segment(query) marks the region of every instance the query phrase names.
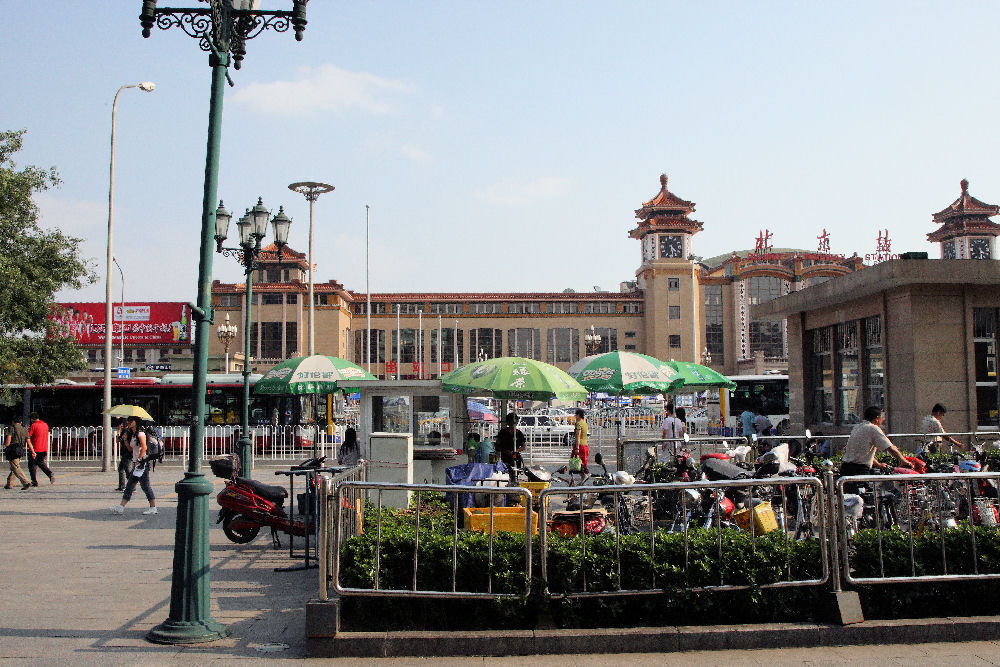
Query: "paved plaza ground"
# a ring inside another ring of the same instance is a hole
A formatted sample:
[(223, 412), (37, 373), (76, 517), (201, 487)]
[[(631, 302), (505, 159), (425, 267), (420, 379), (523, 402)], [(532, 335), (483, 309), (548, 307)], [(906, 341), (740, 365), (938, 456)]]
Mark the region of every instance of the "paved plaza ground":
[[(179, 647), (150, 644), (143, 637), (150, 628), (166, 619), (168, 611), (176, 500), (172, 485), (182, 474), (177, 466), (160, 466), (153, 477), (160, 508), (158, 516), (142, 516), (147, 503), (138, 489), (124, 516), (111, 515), (108, 508), (118, 503), (115, 475), (57, 465), (55, 486), (45, 482), (29, 491), (0, 490), (0, 527), (3, 537), (0, 568), (4, 591), (0, 603), (0, 662), (7, 664), (199, 664), (222, 660), (284, 660), (297, 662), (305, 658), (305, 601), (317, 594), (317, 570), (279, 573), (272, 569), (292, 564), (287, 549), (272, 550), (266, 531), (253, 543), (241, 546), (230, 543), (215, 524), (211, 526), (212, 616), (229, 627), (232, 636), (209, 644)], [(535, 664), (543, 660), (553, 664), (602, 665), (626, 660), (636, 664), (935, 664), (1000, 665), (1000, 642), (779, 649), (772, 650), (618, 655), (610, 645), (603, 654), (497, 658), (444, 658), (342, 659), (337, 663), (385, 663), (398, 665)], [(257, 479), (279, 483), (271, 468), (255, 471)]]

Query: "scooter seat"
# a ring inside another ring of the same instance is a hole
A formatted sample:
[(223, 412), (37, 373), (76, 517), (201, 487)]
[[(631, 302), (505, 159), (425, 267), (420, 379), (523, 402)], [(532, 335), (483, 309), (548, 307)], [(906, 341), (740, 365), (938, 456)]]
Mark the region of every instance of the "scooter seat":
[(256, 480), (238, 477), (234, 480), (239, 484), (249, 487), (254, 493), (269, 501), (282, 505), (285, 499), (288, 495), (287, 489), (281, 486), (275, 485), (270, 485)]

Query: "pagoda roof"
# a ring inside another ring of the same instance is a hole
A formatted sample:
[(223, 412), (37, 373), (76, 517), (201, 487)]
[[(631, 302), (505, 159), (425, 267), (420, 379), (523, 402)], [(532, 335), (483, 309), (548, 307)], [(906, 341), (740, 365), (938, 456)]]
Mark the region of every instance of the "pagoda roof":
[(630, 231), (629, 235), (633, 238), (639, 238), (644, 234), (654, 229), (675, 230), (694, 233), (704, 228), (702, 223), (689, 217), (695, 209), (695, 203), (681, 198), (670, 192), (668, 188), (668, 178), (666, 174), (660, 174), (660, 181), (661, 186), (659, 192), (639, 209), (635, 210), (635, 215), (639, 222), (636, 228)]
[(1000, 213), (1000, 206), (983, 202), (972, 196), (968, 191), (969, 182), (966, 178), (960, 182), (961, 194), (952, 204), (931, 216), (934, 222), (941, 224), (940, 228), (933, 232), (927, 234), (928, 241), (939, 242), (958, 235), (981, 234), (996, 236), (1000, 235), (1000, 226), (988, 219)]

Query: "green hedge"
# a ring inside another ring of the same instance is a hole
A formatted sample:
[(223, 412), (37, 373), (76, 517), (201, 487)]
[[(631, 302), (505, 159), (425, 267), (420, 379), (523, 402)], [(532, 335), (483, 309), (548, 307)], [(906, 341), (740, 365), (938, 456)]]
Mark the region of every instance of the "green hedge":
[[(787, 541), (777, 531), (752, 540), (748, 533), (727, 529), (722, 530), (723, 558), (718, 560), (718, 531), (695, 529), (688, 533), (688, 568), (684, 567), (684, 534), (657, 531), (652, 552), (648, 534), (621, 536), (621, 581), (618, 574), (616, 536), (607, 533), (587, 538), (585, 556), (581, 540), (549, 534), (549, 598), (541, 594), (539, 537), (533, 538), (531, 594), (524, 600), (426, 600), (347, 597), (344, 601), (344, 628), (351, 630), (535, 628), (541, 619), (558, 627), (615, 627), (715, 623), (720, 624), (823, 620), (830, 607), (830, 585), (762, 590), (761, 585), (786, 579), (811, 579), (821, 577), (819, 540)], [(878, 585), (857, 587), (867, 618), (959, 615), (996, 613), (1000, 587), (990, 582), (973, 583)], [(492, 540), (493, 561), (490, 567), (488, 534), (458, 531), (456, 589), (520, 594), (524, 589), (525, 557), (523, 535), (499, 531)], [(418, 589), (450, 590), (452, 577), (452, 512), (445, 504), (433, 502), (421, 510)], [(407, 590), (413, 586), (414, 529), (412, 509), (404, 512), (383, 511), (381, 534), (380, 587)], [(348, 540), (342, 548), (341, 581), (347, 587), (374, 588), (376, 534), (373, 514), (367, 514), (365, 534)], [(895, 530), (883, 532), (882, 554), (887, 576), (910, 574), (908, 535)], [(856, 534), (851, 563), (857, 576), (879, 576), (879, 554), (875, 531), (865, 530)], [(950, 573), (971, 572), (971, 542), (967, 524), (944, 534)], [(1000, 572), (1000, 528), (976, 527), (979, 572)], [(914, 540), (919, 574), (940, 574), (941, 535), (927, 532)], [(588, 591), (659, 588), (664, 594), (568, 600), (559, 594), (581, 588), (585, 577)], [(750, 585), (749, 590), (693, 592), (692, 588), (720, 585), (720, 569), (724, 584)]]

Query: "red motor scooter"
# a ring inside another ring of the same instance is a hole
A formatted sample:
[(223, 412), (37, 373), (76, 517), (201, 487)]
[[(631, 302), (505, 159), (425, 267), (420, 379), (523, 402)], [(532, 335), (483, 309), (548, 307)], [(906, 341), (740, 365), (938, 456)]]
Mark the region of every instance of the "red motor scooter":
[(239, 461), (235, 456), (229, 455), (209, 461), (213, 473), (218, 477), (226, 480), (226, 487), (217, 494), (217, 502), (221, 506), (217, 522), (222, 524), (223, 531), (229, 540), (238, 544), (248, 543), (254, 540), (263, 526), (271, 527), (272, 540), (276, 547), (280, 546), (277, 533), (281, 532), (300, 537), (305, 536), (307, 528), (304, 522), (291, 520), (284, 510), (284, 502), (289, 493), (283, 486), (269, 485), (255, 480), (238, 477)]

